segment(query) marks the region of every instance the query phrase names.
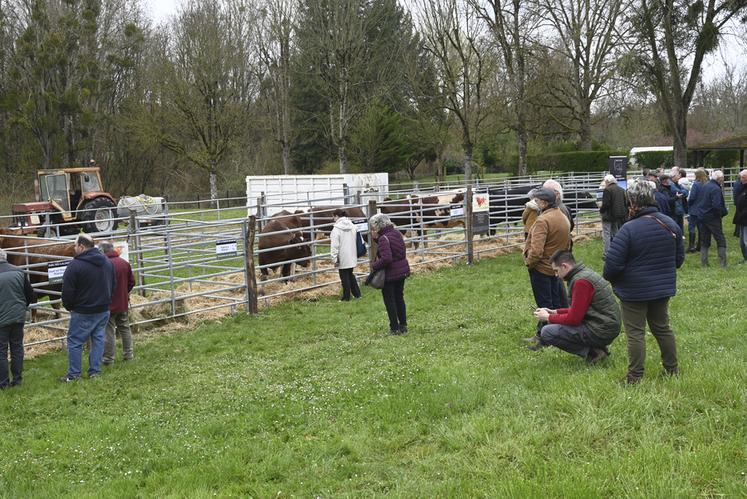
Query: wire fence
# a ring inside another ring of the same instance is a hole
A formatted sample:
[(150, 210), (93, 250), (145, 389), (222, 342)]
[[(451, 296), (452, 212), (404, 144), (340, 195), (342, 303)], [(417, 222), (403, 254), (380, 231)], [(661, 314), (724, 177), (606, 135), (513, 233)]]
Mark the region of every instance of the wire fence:
[[(310, 192), (303, 207), (296, 201), (286, 203), (261, 197), (255, 200), (237, 197), (211, 201), (212, 208), (198, 208), (200, 202), (169, 202), (157, 216), (132, 211), (125, 217), (111, 211), (116, 230), (92, 234), (97, 241), (108, 240), (132, 266), (137, 284), (131, 294), (130, 320), (136, 330), (193, 319), (213, 318), (243, 310), (253, 313), (266, 306), (297, 297), (310, 299), (334, 292), (340, 281), (330, 254), (330, 234), (333, 227), (333, 209), (343, 208), (369, 243), (368, 255), (359, 260), (354, 272), (359, 280), (367, 275), (377, 247), (366, 222), (376, 212), (386, 213), (405, 237), (411, 269), (416, 272), (462, 261), (469, 262), (515, 250), (525, 245), (522, 218), (528, 191), (547, 179), (531, 176), (468, 184), (424, 184), (405, 189), (389, 189), (389, 197), (383, 202), (363, 191), (341, 196), (339, 192)], [(34, 347), (64, 340), (70, 313), (60, 307), (61, 281), (64, 266), (74, 255), (71, 231), (62, 224), (45, 223), (19, 231), (0, 230), (0, 240), (12, 263), (26, 269), (40, 301), (31, 307), (32, 319), (26, 325), (26, 347)], [(601, 229), (598, 208), (598, 196), (603, 173), (583, 173), (556, 178), (564, 187), (564, 202), (574, 216), (573, 236), (597, 236)], [(12, 220), (0, 218), (0, 226), (12, 225)]]

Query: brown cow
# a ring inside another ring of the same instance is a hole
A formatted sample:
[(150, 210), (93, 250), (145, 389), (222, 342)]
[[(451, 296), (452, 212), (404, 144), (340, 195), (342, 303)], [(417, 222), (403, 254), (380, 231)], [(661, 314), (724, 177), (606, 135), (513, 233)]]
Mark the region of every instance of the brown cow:
[[(260, 232), (259, 241), (259, 265), (265, 267), (260, 269), (263, 281), (267, 279), (270, 269), (275, 270), (282, 266), (282, 276), (287, 278), (291, 275), (292, 263), (280, 263), (304, 258), (298, 264), (304, 267), (308, 267), (311, 254), (310, 246), (304, 239), (302, 232), (297, 231), (298, 227), (293, 227), (286, 224), (277, 219), (271, 219)], [(291, 245), (299, 245), (290, 247), (284, 248)]]
[[(75, 257), (74, 243), (64, 243), (50, 244), (50, 241), (41, 239), (17, 237), (18, 233), (12, 229), (0, 229), (0, 247), (8, 251), (8, 263), (21, 267), (31, 266), (27, 270), (31, 284), (33, 285), (47, 282), (48, 263), (65, 259), (56, 257)], [(62, 288), (62, 284), (44, 284), (43, 287), (35, 287), (34, 290), (38, 297), (48, 296), (49, 300), (59, 299)], [(32, 308), (32, 322), (36, 322), (37, 310)], [(55, 311), (59, 310), (61, 304), (52, 304)], [(13, 254), (9, 253), (32, 253), (35, 255)], [(59, 312), (55, 313), (56, 318), (60, 317)]]
[(449, 192), (431, 196), (423, 197), (419, 199), (423, 206), (422, 212), (423, 222), (426, 227), (433, 228), (441, 228), (463, 226), (465, 222), (463, 218), (450, 219), (450, 215), (451, 205), (464, 203), (464, 193), (458, 192)]

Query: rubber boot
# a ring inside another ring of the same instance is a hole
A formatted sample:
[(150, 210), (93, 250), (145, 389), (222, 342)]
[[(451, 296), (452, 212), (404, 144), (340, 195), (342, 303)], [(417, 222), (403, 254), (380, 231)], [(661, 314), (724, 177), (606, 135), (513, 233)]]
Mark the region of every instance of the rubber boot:
[(718, 253), (718, 257), (720, 265), (723, 269), (727, 267), (727, 248), (725, 247), (718, 247), (717, 249)]
[(709, 247), (701, 246), (700, 250), (701, 264), (704, 267), (709, 267), (708, 257)]
[(696, 234), (694, 233), (689, 233), (689, 242), (687, 252), (690, 253), (694, 253), (697, 251), (695, 243), (696, 239)]

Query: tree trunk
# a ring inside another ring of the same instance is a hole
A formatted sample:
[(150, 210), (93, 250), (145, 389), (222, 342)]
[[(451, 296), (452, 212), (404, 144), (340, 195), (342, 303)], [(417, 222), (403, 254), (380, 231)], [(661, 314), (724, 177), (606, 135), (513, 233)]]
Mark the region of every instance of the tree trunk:
[(340, 173), (342, 174), (346, 174), (348, 169), (348, 160), (346, 151), (345, 144), (341, 142), (338, 146), (339, 165)]
[(290, 145), (287, 141), (282, 144), (282, 150), (283, 170), (285, 175), (290, 175), (291, 173), (290, 147)]
[(218, 197), (217, 176), (217, 170), (214, 166), (209, 173), (210, 191), (211, 200), (213, 205), (216, 206), (216, 201)]
[(583, 151), (592, 151), (592, 132), (590, 103), (582, 101), (581, 120), (579, 134), (579, 149)]
[(674, 163), (675, 166), (683, 167), (687, 167), (687, 112), (681, 108), (681, 105), (678, 101), (674, 115), (674, 127), (673, 131)]
[(518, 157), (518, 169), (517, 174), (520, 176), (526, 176), (528, 173), (527, 157), (528, 143), (528, 135), (523, 117), (520, 114), (517, 129)]
[(464, 178), (467, 183), (471, 182), (472, 178), (472, 156), (473, 148), (471, 144), (464, 144)]

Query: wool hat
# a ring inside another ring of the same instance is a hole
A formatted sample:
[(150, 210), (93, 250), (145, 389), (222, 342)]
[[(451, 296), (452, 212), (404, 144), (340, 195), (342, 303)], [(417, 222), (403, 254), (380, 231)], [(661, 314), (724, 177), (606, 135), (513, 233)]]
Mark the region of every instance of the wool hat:
[(539, 199), (555, 205), (556, 199), (556, 192), (551, 189), (543, 187), (535, 190), (534, 197), (535, 199)]

